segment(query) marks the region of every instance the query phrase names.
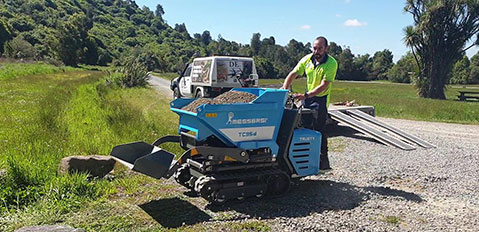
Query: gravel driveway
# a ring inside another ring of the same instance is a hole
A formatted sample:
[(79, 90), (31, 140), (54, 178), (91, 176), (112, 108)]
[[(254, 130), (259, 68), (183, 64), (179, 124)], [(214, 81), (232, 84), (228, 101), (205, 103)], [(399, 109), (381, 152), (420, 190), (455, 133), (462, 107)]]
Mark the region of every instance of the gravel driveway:
[(334, 170), (328, 174), (304, 178), (284, 196), (272, 199), (248, 199), (243, 202), (231, 202), (224, 206), (209, 206), (200, 198), (189, 198), (189, 202), (207, 215), (208, 220), (200, 220), (208, 227), (214, 228), (214, 224), (226, 221), (243, 221), (260, 220), (268, 223), (276, 231), (405, 231), (479, 231), (479, 126), (415, 121), (384, 118), (378, 119), (434, 144), (437, 148), (426, 149), (421, 148), (411, 151), (405, 151), (378, 143), (349, 128), (340, 124), (331, 130), (330, 147), (338, 146), (330, 155), (331, 164)]
[(304, 178), (284, 196), (272, 199), (248, 199), (243, 202), (231, 202), (224, 206), (207, 206), (203, 200), (198, 201), (192, 198), (191, 202), (208, 215), (210, 219), (202, 222), (209, 227), (224, 221), (250, 221), (259, 220), (270, 224), (274, 231), (431, 231), (435, 230), (446, 231), (479, 231), (479, 126), (423, 122), (383, 118), (378, 119), (435, 144), (437, 148), (427, 149), (419, 148), (413, 151), (405, 151), (378, 143), (340, 124), (330, 132), (332, 145), (340, 144), (338, 151), (330, 153), (330, 159), (334, 170), (328, 174)]
[(170, 85), (170, 80), (166, 80), (166, 79), (155, 76), (151, 74), (150, 73), (148, 82), (152, 87), (153, 88), (167, 97), (169, 98), (167, 99), (172, 99), (173, 97), (173, 93), (170, 89), (169, 87)]
[(349, 131), (345, 136), (337, 136), (330, 140), (339, 140), (347, 144), (342, 152), (332, 152), (330, 157), (334, 171), (327, 175), (305, 178), (306, 186), (299, 186), (294, 195), (305, 196), (310, 203), (298, 206), (298, 211), (303, 211), (307, 208), (313, 209), (298, 217), (281, 217), (273, 220), (276, 229), (285, 230), (363, 230), (372, 231), (411, 230), (415, 231), (434, 230), (457, 230), (478, 231), (479, 224), (479, 126), (411, 121), (383, 118), (378, 119), (435, 144), (438, 148), (426, 149), (419, 148), (413, 151), (405, 151), (371, 141), (347, 128), (341, 127), (336, 128), (335, 135), (338, 130)]

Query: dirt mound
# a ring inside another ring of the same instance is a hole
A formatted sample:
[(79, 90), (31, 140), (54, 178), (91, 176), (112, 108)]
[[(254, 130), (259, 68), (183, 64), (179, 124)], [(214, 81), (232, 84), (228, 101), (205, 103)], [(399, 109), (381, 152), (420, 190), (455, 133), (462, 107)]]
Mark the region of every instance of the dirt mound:
[(247, 103), (252, 101), (257, 98), (257, 96), (253, 94), (247, 92), (237, 91), (228, 91), (212, 99), (204, 98), (200, 98), (183, 107), (182, 110), (188, 111), (197, 113), (196, 112), (196, 108), (201, 105), (204, 104), (222, 104), (243, 103)]

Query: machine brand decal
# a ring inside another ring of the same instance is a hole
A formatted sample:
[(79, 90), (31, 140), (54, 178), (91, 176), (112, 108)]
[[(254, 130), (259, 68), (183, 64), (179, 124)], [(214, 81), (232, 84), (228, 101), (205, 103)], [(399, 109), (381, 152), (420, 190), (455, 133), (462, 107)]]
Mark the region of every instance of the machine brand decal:
[(248, 141), (267, 140), (272, 139), (275, 128), (274, 126), (267, 126), (263, 127), (256, 127), (236, 128), (232, 128), (218, 129), (225, 135), (234, 142)]
[(315, 137), (300, 137), (300, 139), (299, 137), (300, 141), (308, 141), (315, 140)]
[(268, 119), (269, 118), (256, 118), (240, 119), (236, 119), (234, 118), (234, 114), (233, 112), (229, 112), (228, 115), (228, 120), (226, 124), (228, 125), (233, 124), (239, 125), (246, 124), (262, 124), (267, 123)]

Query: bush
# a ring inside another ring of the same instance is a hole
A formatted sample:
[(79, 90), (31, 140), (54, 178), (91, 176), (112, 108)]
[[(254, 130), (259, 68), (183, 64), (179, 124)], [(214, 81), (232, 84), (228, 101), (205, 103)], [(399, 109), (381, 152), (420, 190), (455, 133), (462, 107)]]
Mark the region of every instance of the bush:
[(33, 46), (28, 42), (21, 37), (17, 37), (10, 41), (7, 41), (4, 45), (4, 53), (7, 57), (12, 58), (18, 59), (25, 58), (33, 58), (35, 55), (35, 50)]
[(147, 69), (145, 64), (141, 62), (138, 58), (130, 57), (125, 61), (120, 69), (119, 73), (117, 72), (111, 73), (107, 79), (107, 82), (111, 82), (125, 88), (126, 87), (128, 88), (138, 86), (146, 86), (148, 82), (149, 77)]

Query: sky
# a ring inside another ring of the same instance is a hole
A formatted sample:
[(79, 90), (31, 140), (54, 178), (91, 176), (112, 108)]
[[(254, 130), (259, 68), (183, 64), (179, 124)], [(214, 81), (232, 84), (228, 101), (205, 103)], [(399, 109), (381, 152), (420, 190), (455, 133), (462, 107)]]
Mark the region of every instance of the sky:
[[(312, 42), (318, 36), (324, 36), (342, 47), (349, 47), (354, 55), (373, 54), (377, 51), (390, 50), (393, 54), (395, 62), (410, 50), (403, 44), (404, 28), (413, 24), (412, 15), (404, 12), (405, 0), (281, 0), (162, 0), (136, 0), (137, 6), (147, 6), (154, 12), (157, 4), (162, 4), (165, 13), (163, 17), (169, 25), (185, 23), (187, 30), (191, 35), (208, 30), (215, 41), (220, 34), (224, 39), (238, 42), (242, 44), (249, 44), (253, 33), (261, 33), (261, 39), (273, 36), (277, 44), (284, 46), (292, 39), (305, 43)], [(476, 53), (478, 49), (471, 49), (466, 53), (470, 56)]]

